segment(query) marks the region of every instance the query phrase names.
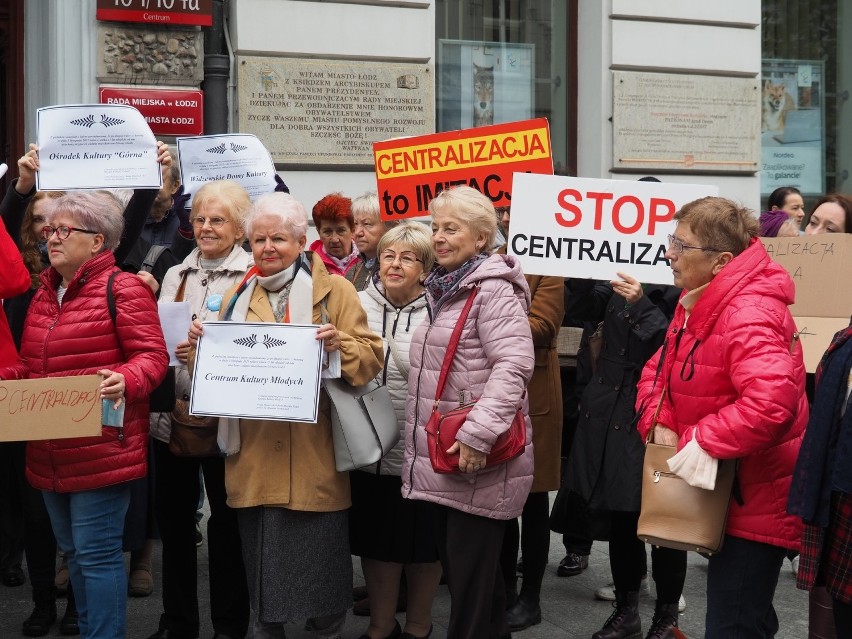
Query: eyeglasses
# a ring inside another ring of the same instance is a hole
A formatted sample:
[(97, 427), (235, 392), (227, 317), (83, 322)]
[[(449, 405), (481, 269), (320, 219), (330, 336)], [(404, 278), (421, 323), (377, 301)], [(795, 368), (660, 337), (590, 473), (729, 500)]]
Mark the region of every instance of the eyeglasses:
[(224, 218), (218, 217), (207, 218), (199, 216), (191, 219), (193, 227), (200, 229), (204, 227), (205, 223), (209, 223), (212, 228), (217, 229), (222, 228), (227, 223), (231, 221)]
[(671, 249), (677, 254), (683, 253), (684, 249), (699, 250), (707, 252), (724, 252), (719, 249), (697, 246), (686, 244), (676, 237), (672, 235), (668, 235), (667, 238)]
[(77, 232), (89, 234), (97, 234), (100, 232), (81, 228), (66, 226), (52, 227), (54, 226), (46, 225), (41, 230), (41, 235), (43, 240), (49, 240), (52, 235), (56, 233), (59, 240), (62, 241), (66, 240), (72, 232)]
[(402, 253), (398, 254), (392, 251), (385, 251), (380, 256), (380, 263), (387, 265), (392, 265), (398, 258), (401, 265), (406, 268), (411, 268), (418, 262), (423, 263), (423, 260), (418, 259), (413, 253)]

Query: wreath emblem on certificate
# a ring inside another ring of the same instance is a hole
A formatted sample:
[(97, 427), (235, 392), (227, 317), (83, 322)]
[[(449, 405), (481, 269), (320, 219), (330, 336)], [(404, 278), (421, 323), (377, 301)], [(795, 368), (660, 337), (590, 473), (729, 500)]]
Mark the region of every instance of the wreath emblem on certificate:
[[(126, 121), (118, 118), (110, 117), (102, 113), (99, 123), (104, 125), (106, 128), (117, 125), (122, 124)], [(90, 114), (84, 118), (75, 119), (70, 122), (73, 124), (90, 128), (96, 124), (94, 115)]]
[(261, 344), (266, 347), (267, 350), (285, 345), (286, 341), (274, 338), (266, 334), (263, 336), (263, 340), (259, 340), (256, 334), (251, 334), (250, 336), (232, 340), (235, 344), (247, 347), (252, 348), (256, 345)]

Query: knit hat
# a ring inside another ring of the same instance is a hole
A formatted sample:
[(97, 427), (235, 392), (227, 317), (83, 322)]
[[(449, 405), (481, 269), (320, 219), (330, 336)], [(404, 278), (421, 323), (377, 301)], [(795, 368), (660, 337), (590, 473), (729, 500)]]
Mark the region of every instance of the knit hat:
[(777, 210), (767, 211), (762, 213), (759, 218), (760, 226), (760, 237), (776, 237), (782, 225), (789, 219), (789, 215), (784, 210), (776, 209)]

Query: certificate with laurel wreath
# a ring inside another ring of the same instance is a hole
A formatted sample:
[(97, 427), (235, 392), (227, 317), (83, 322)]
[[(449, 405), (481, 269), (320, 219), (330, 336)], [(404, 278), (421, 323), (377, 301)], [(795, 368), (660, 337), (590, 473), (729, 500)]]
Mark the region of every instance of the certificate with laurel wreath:
[(190, 413), (196, 415), (303, 422), (317, 422), (320, 382), (323, 363), (323, 342), (316, 339), (317, 325), (226, 322), (205, 322), (203, 336), (199, 339), (192, 378)]

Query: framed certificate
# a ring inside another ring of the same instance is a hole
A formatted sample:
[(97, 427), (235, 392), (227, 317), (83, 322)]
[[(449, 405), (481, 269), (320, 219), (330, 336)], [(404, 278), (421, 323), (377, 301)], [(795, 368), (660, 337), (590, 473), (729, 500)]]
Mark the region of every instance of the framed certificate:
[(317, 422), (321, 374), (323, 362), (323, 342), (316, 339), (317, 325), (262, 323), (204, 322), (204, 333), (198, 343), (189, 412), (196, 415), (303, 422)]

